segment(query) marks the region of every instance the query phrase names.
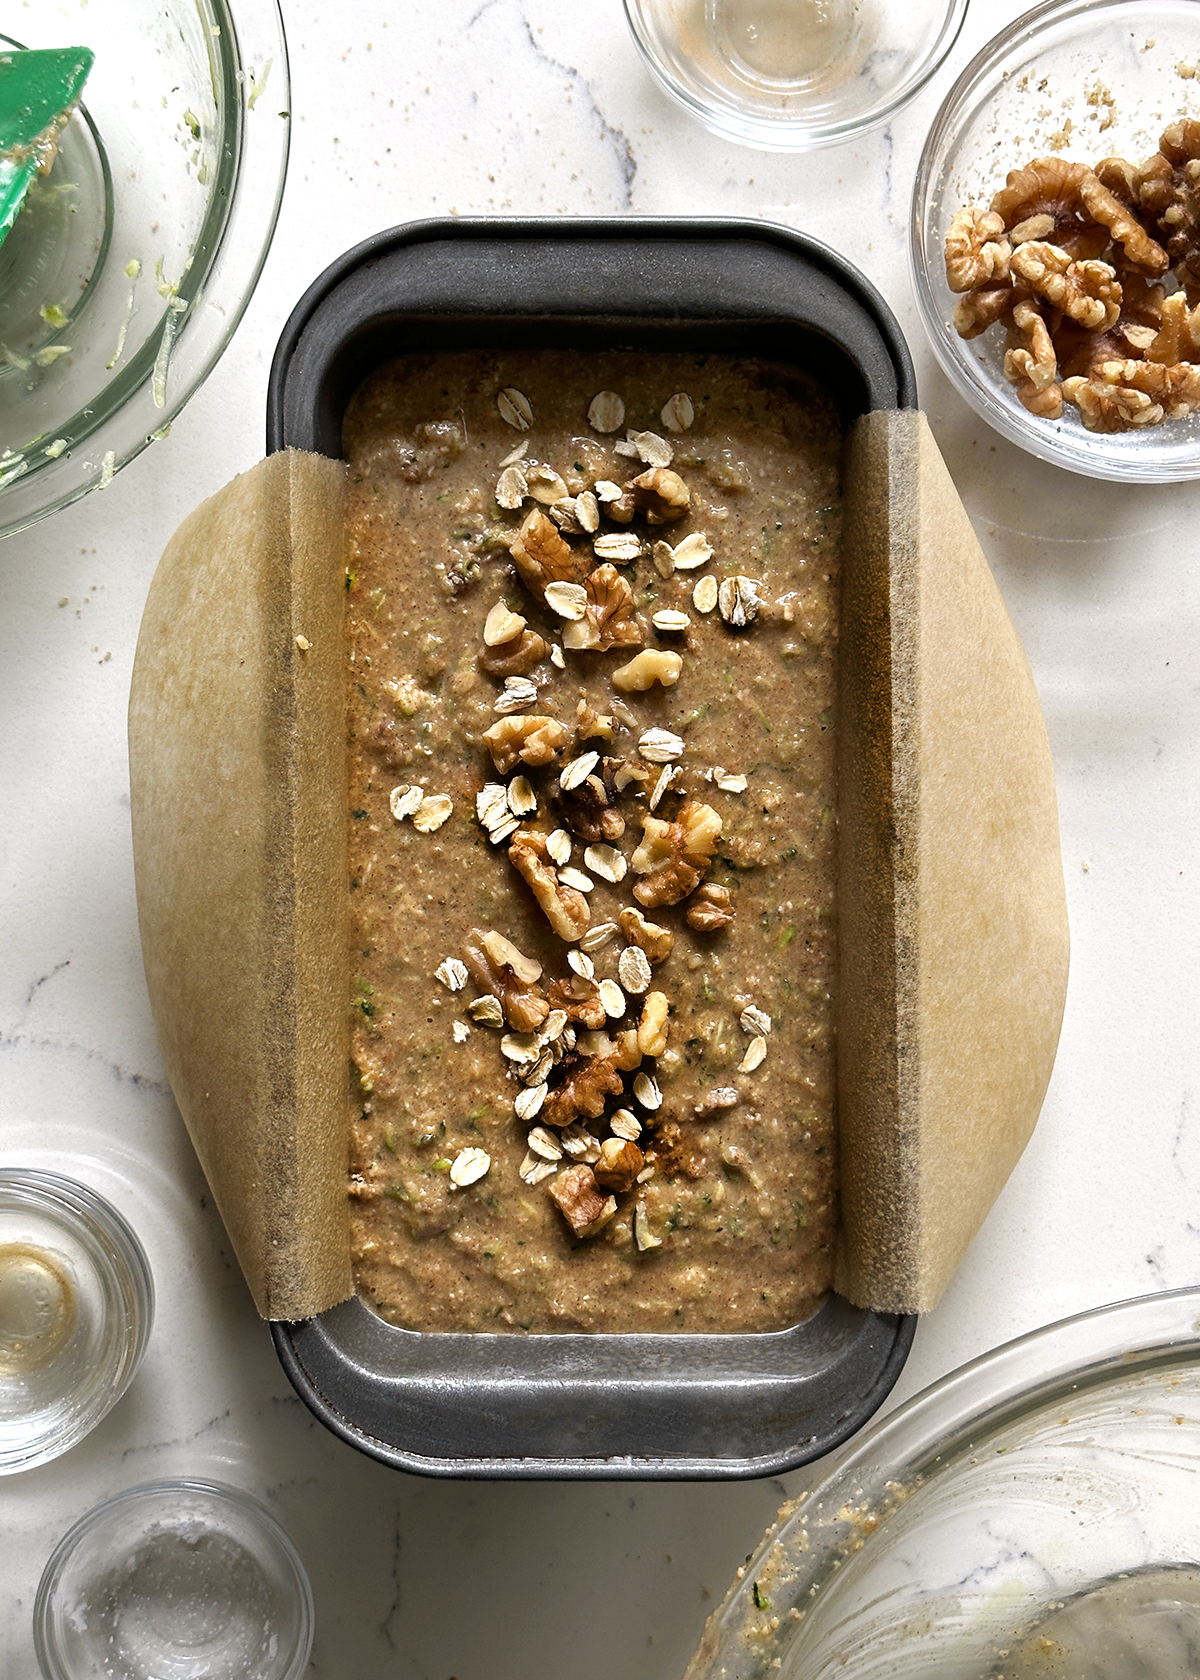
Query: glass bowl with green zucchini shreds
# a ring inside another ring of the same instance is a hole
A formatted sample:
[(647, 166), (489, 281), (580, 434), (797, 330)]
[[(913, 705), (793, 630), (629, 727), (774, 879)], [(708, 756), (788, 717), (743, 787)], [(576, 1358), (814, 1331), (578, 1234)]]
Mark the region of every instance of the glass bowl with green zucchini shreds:
[(96, 57), (79, 105), (62, 129), (51, 169), (35, 178), (0, 250), (0, 535), (8, 535), (111, 480), (116, 470), (169, 429), (172, 420), (221, 356), (252, 293), (274, 229), (286, 163), (290, 117), (286, 48), (276, 0), (95, 0), (68, 19), (64, 8), (22, 7), (0, 2), (0, 52), (78, 44), (92, 47)]

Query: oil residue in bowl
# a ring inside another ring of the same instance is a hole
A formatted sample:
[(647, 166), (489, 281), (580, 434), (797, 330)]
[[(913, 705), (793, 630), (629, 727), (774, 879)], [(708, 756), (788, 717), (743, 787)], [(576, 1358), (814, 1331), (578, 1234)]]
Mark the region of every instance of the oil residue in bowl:
[(1052, 1608), (991, 1671), (987, 1680), (1189, 1680), (1200, 1675), (1200, 1566), (1189, 1564), (1151, 1568), (1115, 1576)]
[(23, 1242), (0, 1243), (0, 1379), (18, 1380), (29, 1373), (43, 1369), (61, 1353), (70, 1338), (77, 1316), (75, 1284), (62, 1257)]
[(857, 5), (851, 0), (706, 0), (706, 24), (721, 56), (746, 79), (796, 84), (806, 82), (844, 59), (852, 43)]
[(681, 51), (709, 84), (724, 88), (732, 97), (775, 112), (821, 104), (845, 83), (862, 74), (879, 34), (875, 0), (681, 0), (676, 18)]

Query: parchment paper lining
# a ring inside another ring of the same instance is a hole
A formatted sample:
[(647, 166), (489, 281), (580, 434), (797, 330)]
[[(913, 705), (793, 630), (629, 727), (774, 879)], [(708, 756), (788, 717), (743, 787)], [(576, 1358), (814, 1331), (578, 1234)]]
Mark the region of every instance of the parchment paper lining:
[[(1068, 941), (1052, 764), (1034, 684), (1014, 629), (923, 416), (890, 410), (861, 418), (847, 445), (845, 587), (841, 636), (839, 1102), (843, 1222), (837, 1286), (854, 1303), (883, 1311), (926, 1311), (935, 1304), (1031, 1134), (1052, 1068), (1065, 995)], [(129, 715), (134, 854), (147, 981), (168, 1076), (260, 1312), (266, 1318), (308, 1318), (352, 1294), (345, 1181), (348, 1038), (346, 787), (342, 650), (344, 467), (290, 451), (264, 460), (196, 510), (170, 542), (152, 584), (137, 651)]]

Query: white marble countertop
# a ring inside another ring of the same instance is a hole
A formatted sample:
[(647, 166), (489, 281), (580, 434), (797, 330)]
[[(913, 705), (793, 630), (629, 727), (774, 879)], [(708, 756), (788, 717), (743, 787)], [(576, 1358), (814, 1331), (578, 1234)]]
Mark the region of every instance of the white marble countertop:
[(265, 380), (277, 334), (302, 289), (339, 252), (382, 227), (438, 213), (751, 214), (800, 228), (837, 247), (880, 287), (909, 335), (926, 410), (1031, 657), (1056, 757), (1073, 945), (1071, 991), (1056, 1072), (1037, 1133), (942, 1304), (923, 1321), (892, 1404), (999, 1341), (1100, 1302), (1200, 1282), (1200, 1068), (1196, 1031), (1200, 927), (1200, 572), (1195, 563), (1200, 486), (1122, 489), (1046, 468), (989, 433), (948, 387), (925, 345), (905, 275), (905, 219), (918, 150), (942, 95), (976, 46), (1022, 8), (1008, 0), (976, 5), (947, 66), (887, 130), (802, 160), (735, 149), (694, 126), (649, 82), (627, 33), (619, 1), (462, 0), (334, 5), (285, 0), (293, 76), (293, 153), (279, 230), (256, 295), (223, 361), (171, 431), (98, 494), (0, 546), (0, 904), (0, 1143), (9, 1163), (53, 1165), (94, 1183), (126, 1212), (149, 1248), (160, 1295), (155, 1334), (136, 1385), (95, 1434), (66, 1458), (0, 1486), (0, 1667), (11, 1680), (34, 1680), (30, 1614), (37, 1576), (58, 1535), (101, 1496), (160, 1474), (200, 1473), (234, 1481), (265, 1498), (300, 1544), (315, 1585), (319, 1628), (311, 1673), (333, 1680), (668, 1680), (681, 1671), (707, 1616), (780, 1502), (806, 1479), (728, 1485), (458, 1484), (407, 1478), (358, 1455), (320, 1427), (292, 1394), (235, 1266), (162, 1073), (143, 981), (133, 897), (125, 736), (127, 689), (142, 602), (159, 552), (184, 514), (262, 453)]

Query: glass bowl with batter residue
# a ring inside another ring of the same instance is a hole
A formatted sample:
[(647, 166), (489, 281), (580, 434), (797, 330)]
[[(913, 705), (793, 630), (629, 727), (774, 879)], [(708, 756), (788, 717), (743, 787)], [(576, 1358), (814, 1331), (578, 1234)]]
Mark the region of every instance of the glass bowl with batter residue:
[[(1200, 1289), (1191, 1288), (1105, 1307), (1038, 1330), (956, 1370), (862, 1435), (825, 1479), (782, 1512), (709, 1624), (686, 1680), (827, 1680), (853, 1673), (855, 1680), (1044, 1680), (1063, 1675), (1173, 1680), (1193, 1667), (1200, 1644)], [(1123, 1652), (1145, 1666), (1120, 1667)]]

